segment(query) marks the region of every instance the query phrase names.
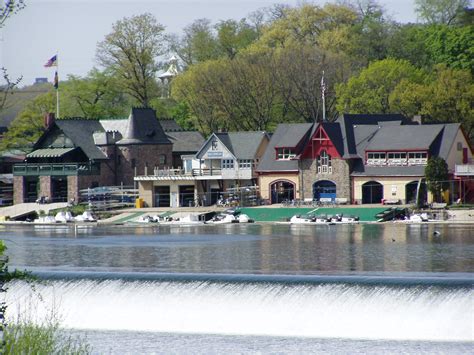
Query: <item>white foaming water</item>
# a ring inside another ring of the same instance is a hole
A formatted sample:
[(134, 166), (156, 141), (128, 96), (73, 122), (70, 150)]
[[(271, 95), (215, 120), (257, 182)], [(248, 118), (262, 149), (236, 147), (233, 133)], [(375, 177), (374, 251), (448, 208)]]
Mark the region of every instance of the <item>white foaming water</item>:
[(13, 282), (7, 291), (8, 317), (13, 318), (17, 309), (25, 311), (25, 307), (30, 307), (29, 313), (34, 311), (38, 319), (46, 317), (53, 308), (61, 317), (63, 326), (76, 329), (147, 331), (153, 332), (281, 336), (294, 337), (372, 339), (444, 341), (473, 341), (473, 317), (472, 290), (422, 287), (403, 288), (399, 287), (353, 286), (325, 284), (321, 285), (298, 285), (243, 283), (128, 281), (111, 280), (107, 281), (76, 280), (72, 281), (52, 281), (45, 285), (36, 285), (33, 292), (30, 286), (22, 282)]

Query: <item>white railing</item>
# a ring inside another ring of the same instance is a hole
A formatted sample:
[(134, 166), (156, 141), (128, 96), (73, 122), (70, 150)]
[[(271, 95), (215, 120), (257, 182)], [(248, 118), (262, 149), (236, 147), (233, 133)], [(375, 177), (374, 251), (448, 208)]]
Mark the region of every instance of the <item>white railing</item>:
[(474, 164), (456, 164), (455, 167), (455, 175), (466, 175), (471, 176), (469, 175), (474, 175)]

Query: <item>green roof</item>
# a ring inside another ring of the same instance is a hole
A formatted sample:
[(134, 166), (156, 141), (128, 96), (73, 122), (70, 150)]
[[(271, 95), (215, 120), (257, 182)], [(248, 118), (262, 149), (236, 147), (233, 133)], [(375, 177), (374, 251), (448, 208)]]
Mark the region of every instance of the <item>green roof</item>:
[(25, 157), (30, 158), (51, 158), (60, 157), (72, 151), (77, 148), (71, 147), (67, 148), (52, 148), (38, 149), (26, 155), (28, 156)]

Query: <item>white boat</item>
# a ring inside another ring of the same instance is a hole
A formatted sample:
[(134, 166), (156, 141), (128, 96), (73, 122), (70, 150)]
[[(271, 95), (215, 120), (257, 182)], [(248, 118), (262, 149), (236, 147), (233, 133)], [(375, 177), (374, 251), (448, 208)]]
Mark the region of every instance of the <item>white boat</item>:
[(404, 219), (398, 220), (394, 221), (396, 222), (401, 223), (422, 223), (429, 222), (430, 220), (427, 213), (414, 213)]
[(77, 222), (94, 222), (98, 220), (92, 215), (93, 214), (89, 211), (85, 211), (80, 215), (77, 216), (73, 219)]
[(211, 219), (205, 222), (207, 224), (224, 224), (237, 223), (239, 222), (238, 218), (233, 215), (233, 214), (222, 213), (216, 215)]
[(308, 214), (310, 215), (295, 215), (291, 217), (289, 222), (290, 224), (311, 225), (323, 224), (326, 225), (334, 225), (335, 223), (330, 218), (319, 216)]
[(42, 224), (53, 224), (57, 222), (55, 218), (56, 217), (50, 216), (41, 216), (39, 217), (33, 221), (33, 223)]
[(156, 218), (154, 216), (146, 215), (142, 215), (138, 217), (134, 222), (139, 223), (154, 223), (158, 222)]
[(163, 225), (176, 225), (181, 226), (198, 225), (202, 225), (205, 223), (199, 219), (199, 215), (191, 214), (180, 217), (161, 217), (157, 215), (152, 217), (158, 224)]
[(66, 211), (60, 211), (62, 212), (58, 212), (54, 218), (56, 222), (65, 223), (74, 221), (74, 219), (71, 213), (72, 212)]
[(359, 217), (355, 216), (344, 216), (343, 214), (339, 215), (339, 214), (334, 217), (331, 218), (331, 222), (333, 222), (336, 224), (358, 224), (359, 222)]

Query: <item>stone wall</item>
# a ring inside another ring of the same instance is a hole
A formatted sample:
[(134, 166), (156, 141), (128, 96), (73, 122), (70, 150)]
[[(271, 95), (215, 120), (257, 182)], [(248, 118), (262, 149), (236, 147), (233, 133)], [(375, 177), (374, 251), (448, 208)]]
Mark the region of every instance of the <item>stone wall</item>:
[(336, 184), (336, 196), (339, 198), (347, 198), (349, 202), (351, 199), (350, 166), (346, 160), (338, 159), (331, 159), (332, 169), (332, 173), (317, 173), (317, 160), (305, 159), (301, 161), (300, 177), (301, 185), (300, 193), (301, 199), (308, 199), (313, 197), (313, 184), (318, 181), (323, 180), (327, 180)]
[[(119, 146), (117, 152), (120, 163), (117, 166), (117, 171), (121, 181), (117, 181), (118, 184), (122, 182), (126, 185), (132, 186), (134, 182), (133, 179), (135, 175), (152, 175), (155, 167), (162, 169), (172, 167), (172, 145), (130, 145), (126, 146)], [(164, 154), (166, 158), (164, 164), (160, 164), (160, 156)], [(133, 159), (135, 162), (135, 167), (133, 167)]]
[(24, 195), (25, 187), (24, 183), (25, 178), (22, 176), (15, 176), (13, 177), (14, 181), (14, 184), (13, 201), (14, 204), (19, 204), (24, 202)]
[(38, 197), (43, 197), (41, 196), (47, 197), (51, 202), (52, 200), (52, 189), (51, 176), (40, 176), (39, 179), (40, 188), (39, 189), (39, 193)]

